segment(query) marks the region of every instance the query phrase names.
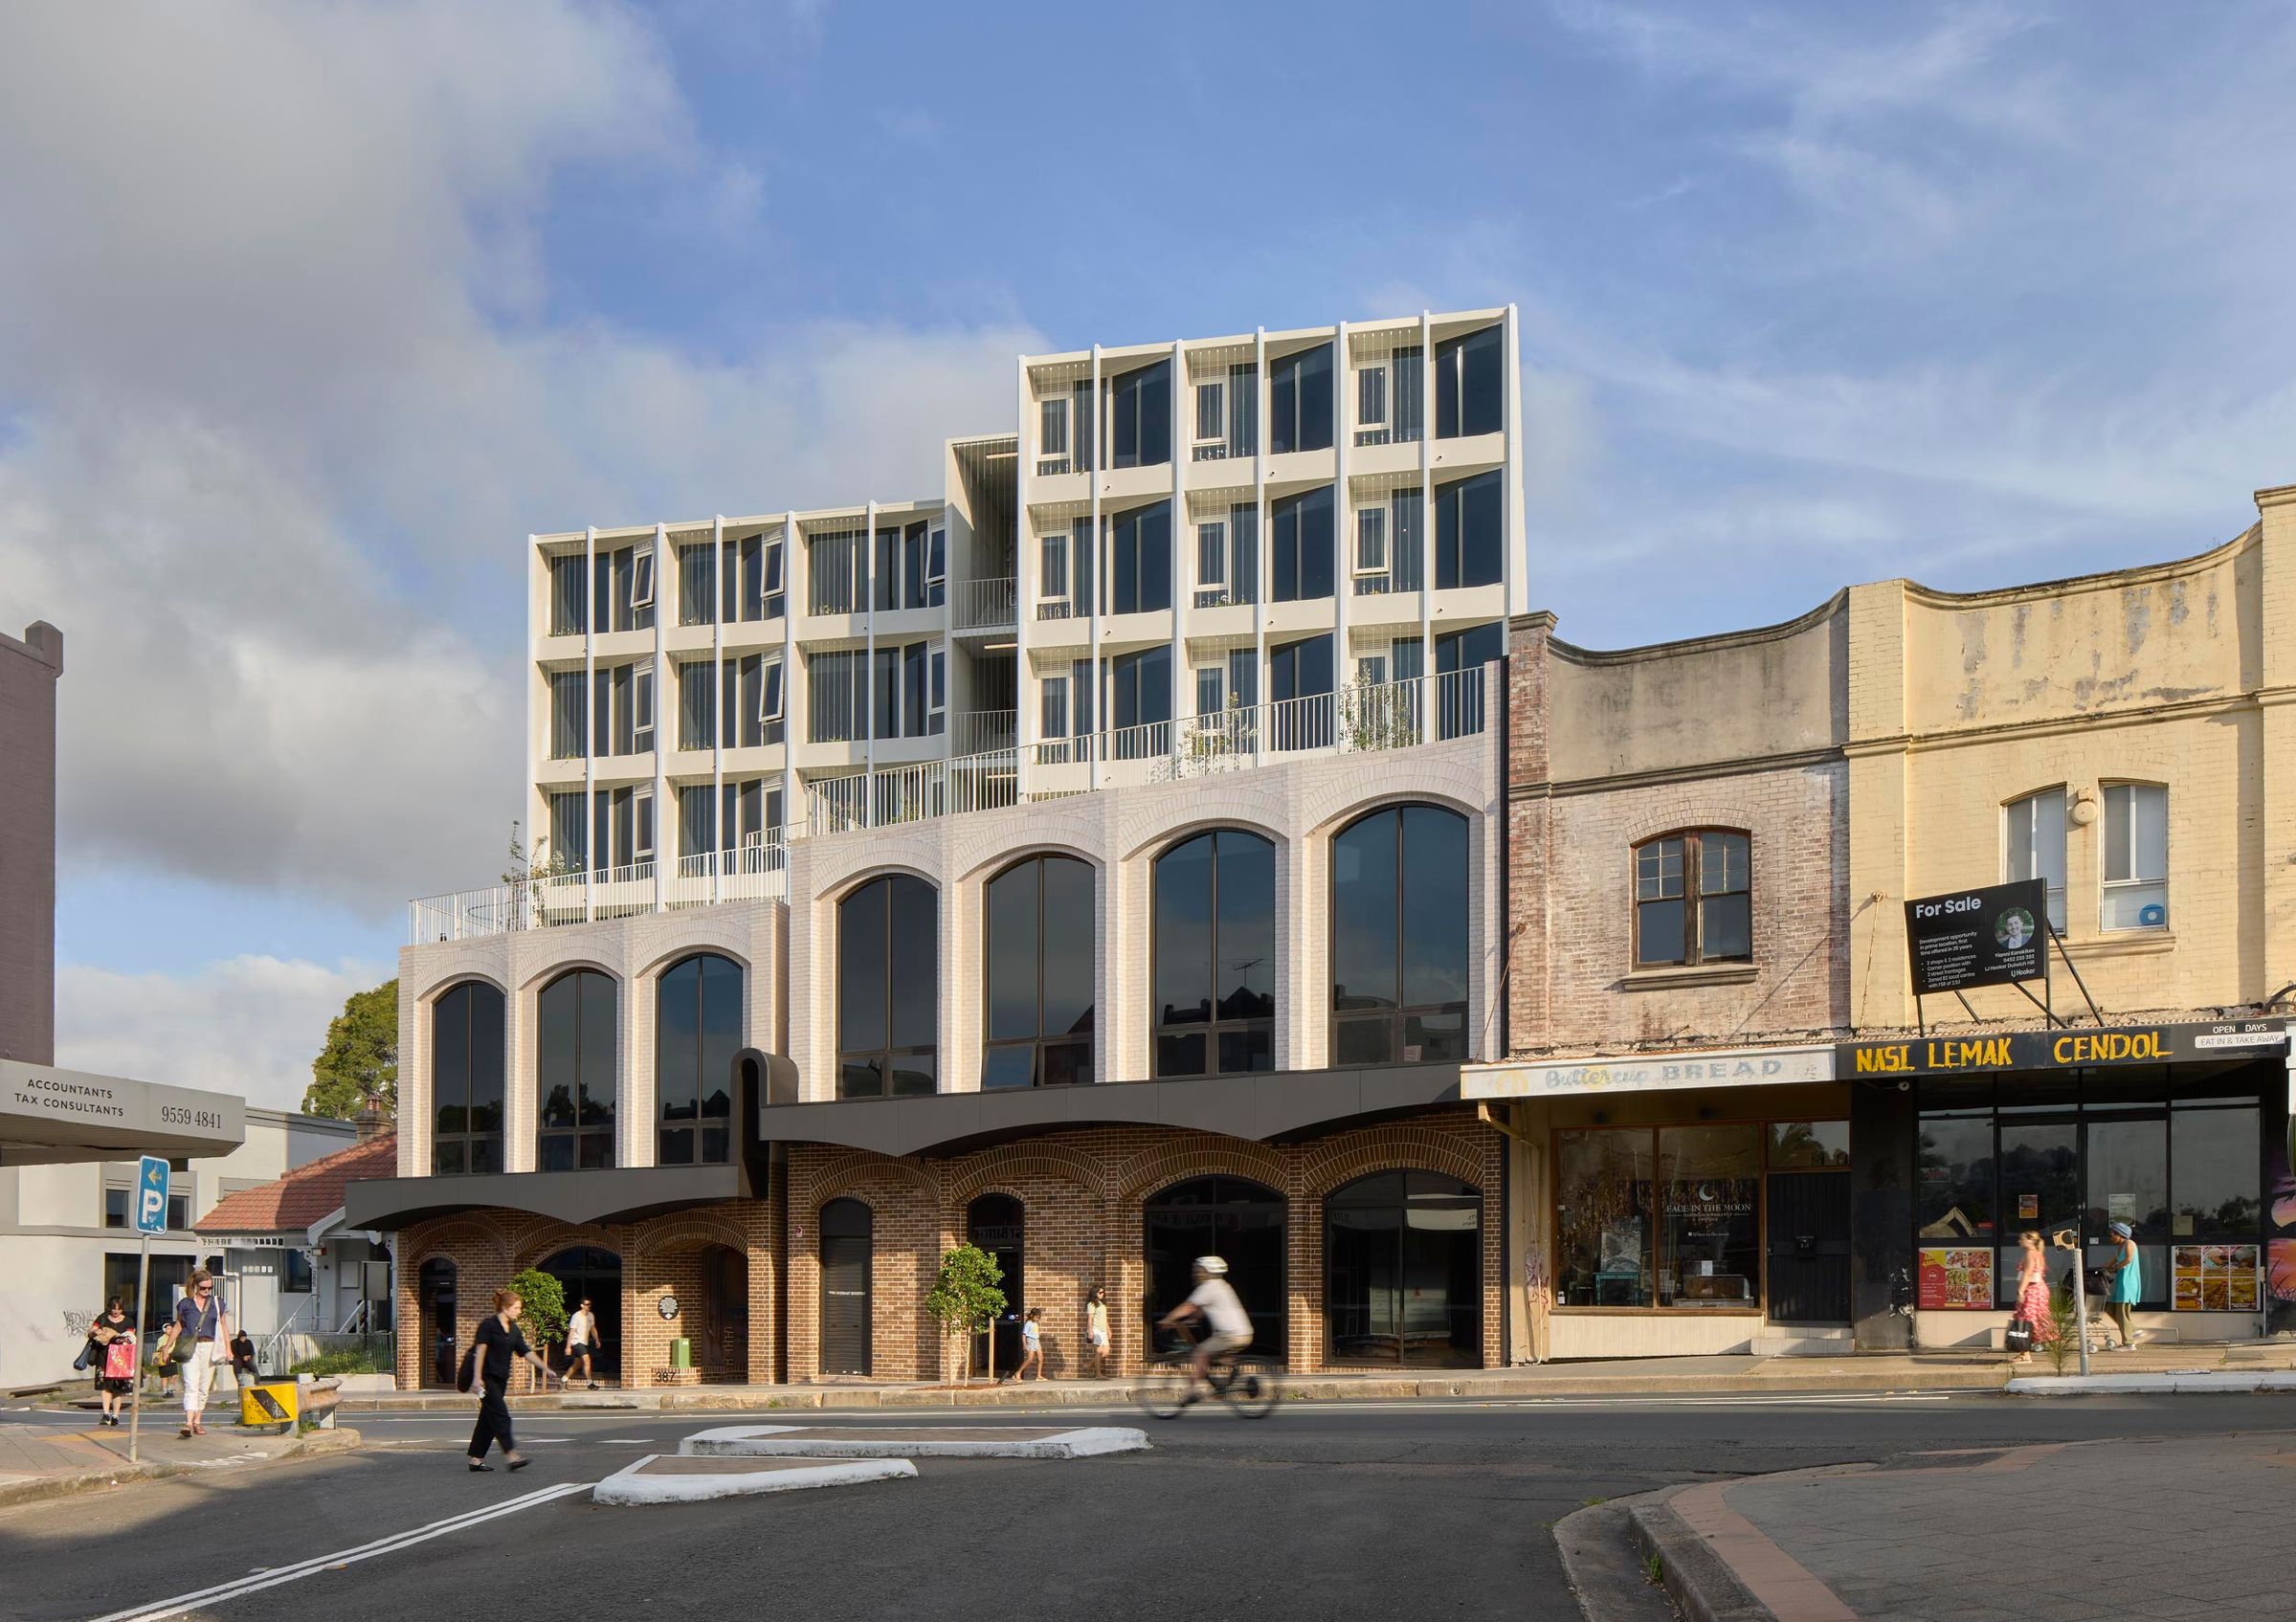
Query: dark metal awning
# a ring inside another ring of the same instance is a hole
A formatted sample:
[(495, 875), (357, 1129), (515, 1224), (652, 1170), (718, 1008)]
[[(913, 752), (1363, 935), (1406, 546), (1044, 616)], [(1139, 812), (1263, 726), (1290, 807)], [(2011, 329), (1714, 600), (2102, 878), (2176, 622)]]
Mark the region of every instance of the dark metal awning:
[(1296, 1139), (1461, 1100), (1458, 1064), (1415, 1064), (1358, 1069), (1301, 1071), (1189, 1079), (938, 1094), (911, 1099), (868, 1099), (808, 1103), (761, 1103), (756, 1113), (762, 1142), (828, 1144), (896, 1156), (953, 1152), (1063, 1129), (1105, 1125), (1148, 1125), (1193, 1129), (1258, 1142)]
[(742, 1167), (733, 1165), (643, 1167), (373, 1179), (350, 1183), (346, 1193), (346, 1226), (354, 1230), (393, 1231), (414, 1223), (479, 1209), (503, 1209), (554, 1218), (571, 1224), (630, 1222), (699, 1205), (741, 1197), (749, 1191)]

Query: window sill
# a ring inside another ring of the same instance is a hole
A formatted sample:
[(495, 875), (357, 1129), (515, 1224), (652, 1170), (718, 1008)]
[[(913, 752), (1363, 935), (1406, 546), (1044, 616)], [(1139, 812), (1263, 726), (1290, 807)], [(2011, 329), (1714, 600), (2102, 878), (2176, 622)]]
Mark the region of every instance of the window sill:
[(1628, 991), (1655, 990), (1753, 983), (1759, 972), (1759, 965), (1734, 963), (1634, 970), (1621, 977), (1617, 989)]
[(2163, 928), (2113, 931), (2079, 941), (2065, 943), (2065, 950), (2076, 962), (2090, 959), (2151, 955), (2173, 951), (2177, 941), (2171, 930)]

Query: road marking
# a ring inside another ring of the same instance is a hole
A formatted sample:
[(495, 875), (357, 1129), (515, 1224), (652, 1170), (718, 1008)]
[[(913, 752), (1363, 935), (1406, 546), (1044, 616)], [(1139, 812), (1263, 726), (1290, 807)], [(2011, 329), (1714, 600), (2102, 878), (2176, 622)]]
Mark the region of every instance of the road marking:
[(193, 1609), (274, 1588), (323, 1570), (344, 1567), (593, 1488), (594, 1482), (562, 1483), (475, 1511), (416, 1527), (353, 1548), (323, 1555), (184, 1595), (111, 1613), (94, 1622), (159, 1622)]

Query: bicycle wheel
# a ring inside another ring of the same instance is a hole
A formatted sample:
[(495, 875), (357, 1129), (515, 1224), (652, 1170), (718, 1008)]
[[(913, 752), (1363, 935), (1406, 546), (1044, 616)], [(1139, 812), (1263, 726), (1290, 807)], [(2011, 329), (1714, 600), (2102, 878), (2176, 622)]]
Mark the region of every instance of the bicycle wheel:
[(1153, 1418), (1167, 1420), (1176, 1417), (1187, 1406), (1186, 1398), (1192, 1382), (1187, 1361), (1184, 1357), (1160, 1359), (1148, 1366), (1135, 1390), (1136, 1398), (1144, 1411)]
[(1281, 1379), (1277, 1366), (1267, 1358), (1245, 1356), (1236, 1360), (1235, 1373), (1222, 1394), (1231, 1408), (1242, 1418), (1263, 1418), (1278, 1406), (1282, 1397)]

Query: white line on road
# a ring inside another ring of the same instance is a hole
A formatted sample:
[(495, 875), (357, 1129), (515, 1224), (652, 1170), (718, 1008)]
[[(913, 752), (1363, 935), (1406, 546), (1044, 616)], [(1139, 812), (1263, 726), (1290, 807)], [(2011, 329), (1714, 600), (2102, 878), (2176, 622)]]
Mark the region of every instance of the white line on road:
[(111, 1613), (95, 1622), (158, 1622), (198, 1607), (256, 1592), (328, 1569), (361, 1562), (595, 1487), (593, 1482), (562, 1483), (478, 1510), (416, 1527), (353, 1548), (313, 1558), (190, 1593)]

